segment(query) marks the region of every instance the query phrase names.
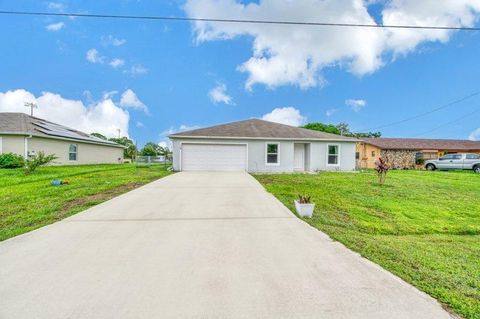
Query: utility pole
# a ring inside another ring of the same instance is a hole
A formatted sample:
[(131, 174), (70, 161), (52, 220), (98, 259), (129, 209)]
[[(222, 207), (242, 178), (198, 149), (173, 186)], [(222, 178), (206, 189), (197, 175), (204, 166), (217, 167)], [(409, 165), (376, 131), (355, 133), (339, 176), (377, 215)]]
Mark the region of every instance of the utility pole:
[(38, 107), (35, 103), (29, 102), (25, 102), (24, 105), (26, 107), (30, 107), (31, 110), (31, 114), (30, 114), (33, 118), (33, 110), (34, 108), (38, 108)]
[(118, 139), (120, 139), (120, 138), (121, 133), (120, 135), (121, 131), (120, 129), (117, 129), (118, 133)]

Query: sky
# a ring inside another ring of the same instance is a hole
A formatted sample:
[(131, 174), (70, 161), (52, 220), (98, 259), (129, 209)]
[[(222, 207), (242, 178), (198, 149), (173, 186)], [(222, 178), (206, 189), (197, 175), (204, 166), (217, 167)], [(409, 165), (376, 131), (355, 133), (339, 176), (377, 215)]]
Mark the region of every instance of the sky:
[[(127, 135), (141, 145), (150, 141), (165, 144), (169, 133), (251, 118), (258, 118), (298, 126), (309, 122), (348, 123), (353, 131), (381, 131), (384, 137), (452, 138), (480, 140), (480, 59), (480, 32), (367, 28), (352, 28), (167, 21), (101, 19), (61, 17), (0, 15), (0, 112), (31, 112), (23, 103), (37, 103), (36, 116), (90, 133), (99, 132), (108, 136)], [(480, 27), (480, 0), (294, 0), (260, 0), (256, 1), (220, 0), (152, 1), (142, 0), (68, 1), (0, 0), (0, 10), (127, 15), (145, 15), (269, 20), (451, 26)], [(432, 113), (393, 125), (389, 125), (422, 114), (457, 100), (462, 100)]]

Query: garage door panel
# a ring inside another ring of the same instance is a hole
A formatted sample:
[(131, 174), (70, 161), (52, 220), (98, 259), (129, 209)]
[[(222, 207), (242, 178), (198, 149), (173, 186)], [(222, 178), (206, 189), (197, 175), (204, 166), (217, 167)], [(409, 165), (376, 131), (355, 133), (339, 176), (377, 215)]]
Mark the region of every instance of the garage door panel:
[(236, 144), (182, 144), (182, 170), (187, 171), (238, 171), (246, 171), (246, 145)]

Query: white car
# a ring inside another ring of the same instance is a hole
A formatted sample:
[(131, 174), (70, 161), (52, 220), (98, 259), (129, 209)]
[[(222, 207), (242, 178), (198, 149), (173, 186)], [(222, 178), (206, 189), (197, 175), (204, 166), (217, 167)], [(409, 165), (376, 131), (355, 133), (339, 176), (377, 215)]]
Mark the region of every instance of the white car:
[(438, 159), (434, 160), (429, 160), (425, 162), (425, 169), (432, 171), (437, 169), (440, 170), (472, 170), (476, 173), (480, 173), (480, 154), (462, 153), (456, 154), (448, 154)]

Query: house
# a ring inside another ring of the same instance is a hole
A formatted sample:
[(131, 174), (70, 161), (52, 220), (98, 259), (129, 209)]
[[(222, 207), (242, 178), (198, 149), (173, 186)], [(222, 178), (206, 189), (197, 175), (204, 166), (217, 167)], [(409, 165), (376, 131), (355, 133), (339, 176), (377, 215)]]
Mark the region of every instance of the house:
[(54, 161), (56, 165), (90, 164), (111, 163), (122, 163), (124, 147), (111, 141), (107, 141), (73, 129), (22, 113), (0, 113), (0, 154), (5, 153), (14, 153), (25, 157), (32, 156), (41, 151), (47, 154), (53, 154), (59, 158)]
[(402, 138), (364, 138), (357, 146), (357, 159), (359, 167), (364, 168), (374, 168), (376, 160), (380, 157), (387, 159), (390, 164), (396, 168), (414, 168), (419, 159), (427, 160), (430, 159), (436, 159), (447, 153), (480, 153), (480, 141), (440, 139), (424, 139)]
[(323, 170), (351, 171), (355, 169), (355, 147), (357, 139), (280, 124), (257, 119), (246, 120), (173, 134), (169, 136), (173, 143), (173, 168), (177, 171), (237, 171), (260, 172), (300, 172), (307, 171), (311, 172)]

